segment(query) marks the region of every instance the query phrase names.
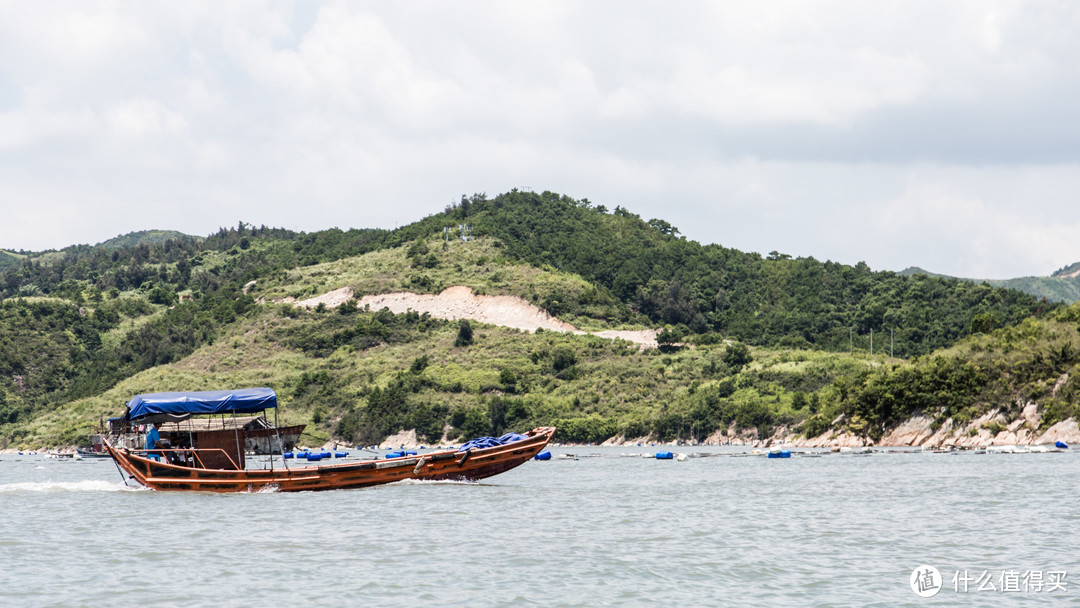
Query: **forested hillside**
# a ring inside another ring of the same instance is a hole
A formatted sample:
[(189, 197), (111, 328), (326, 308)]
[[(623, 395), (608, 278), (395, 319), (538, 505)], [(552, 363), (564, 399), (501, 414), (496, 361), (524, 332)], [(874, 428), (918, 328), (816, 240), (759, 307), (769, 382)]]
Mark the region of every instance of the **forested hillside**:
[(10, 266), (17, 265), (21, 260), (23, 256), (16, 253), (3, 250), (0, 250), (0, 271)]
[(948, 420), (955, 425), (967, 424), (992, 410), (1000, 411), (1007, 422), (1019, 419), (1023, 409), (1032, 403), (1039, 405), (1039, 427), (1030, 431), (1038, 431), (1070, 418), (1080, 419), (1080, 303), (1059, 310), (1042, 319), (1030, 318), (1015, 326), (972, 336), (955, 346), (912, 361), (908, 364), (883, 366), (856, 376), (840, 379), (829, 387), (822, 411), (809, 419), (803, 431), (810, 436), (829, 430), (837, 416), (842, 420), (841, 428), (875, 439), (916, 413), (931, 416), (937, 426)]
[(205, 390), (233, 384), (271, 387), (279, 393), (286, 422), (308, 424), (307, 442), (320, 444), (331, 439), (370, 444), (402, 429), (414, 429), (422, 443), (440, 442), (444, 432), (451, 441), (550, 424), (558, 425), (560, 441), (595, 442), (617, 435), (672, 440), (702, 440), (727, 428), (766, 435), (782, 425), (796, 425), (825, 406), (815, 394), (841, 377), (856, 376), (881, 363), (870, 358), (807, 351), (753, 352), (740, 344), (671, 349), (643, 349), (624, 341), (544, 331), (532, 335), (508, 328), (438, 320), (414, 313), (396, 315), (347, 307), (309, 311), (284, 304), (251, 308), (214, 341), (173, 364), (151, 368), (118, 383), (114, 388), (3, 429), (0, 444), (37, 445), (52, 441), (75, 442), (90, 432), (100, 416), (116, 416), (132, 394), (154, 390)]
[(170, 240), (181, 241), (191, 240), (196, 241), (201, 240), (201, 237), (196, 237), (176, 231), (166, 230), (143, 230), (120, 235), (100, 243), (95, 247), (109, 249), (117, 249), (134, 247), (140, 245), (149, 245), (162, 244)]
[[(78, 246), (45, 255), (30, 255), (18, 265), (7, 269), (0, 280), (0, 424), (26, 420), (78, 398), (96, 394), (139, 371), (176, 361), (215, 339), (224, 329), (254, 307), (254, 299), (243, 294), (240, 287), (252, 278), (304, 262), (309, 264), (371, 249), (379, 231), (326, 231), (313, 235), (298, 235), (287, 231), (240, 226), (200, 239), (183, 238), (126, 247)], [(189, 297), (180, 303), (180, 293)]]
[[(911, 410), (908, 403), (871, 416), (853, 388), (883, 382), (865, 374), (885, 363), (946, 348), (973, 333), (988, 333), (1061, 308), (1019, 292), (953, 280), (872, 271), (862, 263), (852, 266), (772, 253), (766, 256), (685, 240), (668, 222), (557, 195), (513, 191), (491, 199), (479, 194), (398, 230), (329, 230), (308, 234), (242, 224), (202, 238), (150, 231), (58, 251), (27, 253), (2, 271), (0, 283), (0, 446), (59, 432), (71, 441), (89, 430), (89, 421), (64, 416), (109, 413), (129, 392), (208, 387), (259, 376), (293, 402), (319, 435), (368, 441), (422, 419), (428, 438), (442, 425), (469, 430), (507, 428), (507, 411), (517, 423), (561, 423), (564, 439), (593, 440), (610, 433), (700, 438), (732, 424), (765, 432), (811, 419), (815, 429), (828, 412), (887, 425)], [(457, 326), (414, 315), (311, 313), (256, 300), (251, 294), (311, 293), (332, 272), (355, 277), (357, 293), (392, 287), (430, 293), (456, 283), (522, 296), (555, 315), (603, 328), (628, 323), (664, 328), (662, 342), (698, 345), (636, 354), (628, 346), (570, 336), (508, 336), (505, 330), (482, 330), (481, 336), (505, 336), (495, 341), (477, 339), (464, 360), (453, 344)], [(221, 352), (222, 342), (269, 345), (257, 350), (275, 363), (257, 362), (238, 352)], [(206, 363), (196, 375), (161, 374), (189, 364), (193, 358), (223, 357), (229, 364)], [(61, 433), (41, 420), (64, 420)], [(349, 271), (350, 265), (379, 267), (377, 271)], [(474, 239), (463, 245), (461, 224)]]
[(549, 193), (538, 194), (513, 191), (490, 200), (478, 195), (402, 231), (412, 236), (433, 232), (449, 222), (468, 222), (475, 234), (490, 234), (504, 241), (509, 255), (538, 266), (545, 264), (577, 274), (602, 287), (658, 323), (672, 324), (685, 334), (720, 334), (753, 344), (843, 351), (854, 345), (868, 348), (870, 331), (892, 335), (894, 354), (903, 357), (927, 353), (952, 344), (970, 332), (973, 321), (994, 326), (1010, 325), (1056, 306), (1019, 292), (949, 279), (903, 276), (890, 272), (874, 272), (862, 262), (853, 266), (772, 252), (766, 257), (713, 245), (703, 245), (680, 237), (678, 229), (658, 218), (646, 221), (619, 206), (610, 212), (603, 206)]

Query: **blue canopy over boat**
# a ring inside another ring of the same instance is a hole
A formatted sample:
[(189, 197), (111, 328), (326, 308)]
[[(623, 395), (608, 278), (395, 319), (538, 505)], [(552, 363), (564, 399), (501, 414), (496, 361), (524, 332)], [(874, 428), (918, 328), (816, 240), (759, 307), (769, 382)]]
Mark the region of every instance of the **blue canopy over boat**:
[(171, 392), (136, 395), (127, 404), (130, 409), (128, 416), (134, 420), (156, 415), (177, 416), (200, 414), (253, 413), (278, 406), (276, 393), (270, 388), (247, 388), (231, 390), (187, 392)]

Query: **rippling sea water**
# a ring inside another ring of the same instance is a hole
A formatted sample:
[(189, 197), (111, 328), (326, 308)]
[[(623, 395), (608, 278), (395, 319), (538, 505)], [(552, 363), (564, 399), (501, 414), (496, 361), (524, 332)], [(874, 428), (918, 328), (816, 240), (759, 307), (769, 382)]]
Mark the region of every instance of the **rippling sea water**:
[[(62, 461), (35, 456), (0, 456), (0, 605), (7, 606), (333, 606), (356, 605), (468, 606), (1080, 606), (1080, 503), (1077, 498), (1080, 457), (1074, 453), (1022, 454), (963, 454), (885, 453), (772, 459), (726, 455), (675, 462), (619, 455), (646, 448), (559, 448), (553, 452), (596, 456), (531, 463), (482, 483), (406, 483), (356, 490), (293, 494), (270, 493), (229, 495), (155, 492), (125, 487), (111, 460)], [(954, 590), (953, 575), (965, 571), (973, 578), (986, 571), (994, 580), (1007, 571), (1066, 571), (1066, 591), (1026, 591)], [(913, 568), (933, 564), (944, 578), (941, 592), (921, 599), (908, 585)]]

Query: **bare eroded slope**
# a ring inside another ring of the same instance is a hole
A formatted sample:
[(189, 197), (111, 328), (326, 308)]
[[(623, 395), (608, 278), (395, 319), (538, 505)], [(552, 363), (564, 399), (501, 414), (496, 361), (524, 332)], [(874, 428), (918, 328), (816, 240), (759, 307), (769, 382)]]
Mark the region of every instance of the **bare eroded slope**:
[[(429, 314), (433, 317), (446, 320), (468, 319), (488, 324), (510, 327), (531, 332), (541, 329), (579, 334), (588, 333), (558, 319), (520, 297), (503, 295), (499, 296), (477, 295), (468, 286), (453, 286), (436, 295), (401, 292), (363, 296), (358, 303), (359, 307), (369, 306), (373, 310), (387, 308), (396, 314), (412, 311)], [(657, 347), (656, 330), (609, 330), (592, 334), (611, 339), (623, 339), (648, 347)], [(312, 298), (294, 302), (298, 306), (313, 308), (321, 303), (330, 308), (337, 307), (354, 297), (353, 291), (347, 286)], [(291, 298), (283, 302), (293, 302)]]

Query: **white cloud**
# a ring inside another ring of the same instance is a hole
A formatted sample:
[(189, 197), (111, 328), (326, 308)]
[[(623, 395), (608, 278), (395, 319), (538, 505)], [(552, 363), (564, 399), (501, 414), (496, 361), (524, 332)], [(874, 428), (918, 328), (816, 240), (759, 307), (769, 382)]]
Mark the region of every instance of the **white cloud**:
[[(1000, 184), (1002, 176), (983, 176), (988, 185), (1001, 185), (1006, 192), (992, 193), (985, 187), (975, 189), (941, 180), (959, 176), (938, 174), (928, 177), (909, 177), (905, 192), (885, 203), (877, 214), (875, 230), (890, 242), (902, 242), (914, 238), (913, 249), (931, 264), (936, 257), (938, 267), (949, 270), (927, 269), (978, 278), (1008, 278), (1025, 274), (1048, 274), (1072, 260), (1080, 260), (1080, 244), (1075, 236), (1080, 233), (1080, 217), (1049, 213), (1037, 202), (1024, 199), (1036, 195)], [(997, 169), (1016, 181), (1024, 181), (1031, 168)], [(1067, 168), (1078, 176), (1070, 181), (1080, 186), (1080, 167), (1074, 166)], [(965, 243), (961, 251), (956, 251), (956, 242)], [(1051, 178), (1043, 172), (1043, 179)]]
[(141, 98), (125, 100), (107, 111), (107, 121), (112, 128), (120, 132), (138, 135), (142, 135), (182, 131), (187, 127), (187, 121), (179, 114), (171, 110), (161, 103), (150, 99)]
[(11, 2), (2, 7), (5, 17), (0, 28), (6, 41), (5, 46), (19, 49), (23, 65), (8, 61), (4, 62), (5, 69), (22, 69), (27, 73), (33, 71), (27, 60), (46, 60), (52, 70), (90, 70), (123, 58), (127, 53), (150, 42), (139, 25), (139, 16), (112, 3), (67, 2), (63, 3), (21, 3)]
[(61, 142), (66, 138), (90, 135), (95, 130), (96, 118), (87, 108), (72, 107), (60, 110), (52, 110), (31, 104), (11, 111), (0, 113), (0, 152), (7, 150), (27, 150), (54, 142)]
[(36, 249), (107, 239), (122, 230), (161, 227), (204, 233), (241, 220), (311, 230), (332, 226), (391, 227), (431, 214), (464, 193), (526, 187), (556, 191), (674, 222), (691, 238), (761, 252), (774, 250), (894, 269), (916, 264), (937, 272), (994, 277), (1044, 273), (1080, 258), (1070, 236), (1078, 224), (1072, 193), (1080, 186), (1080, 63), (1080, 6), (1070, 3), (888, 1), (871, 3), (823, 0), (812, 2), (689, 2), (671, 6), (640, 2), (200, 3), (0, 3), (0, 234), (0, 247)]

